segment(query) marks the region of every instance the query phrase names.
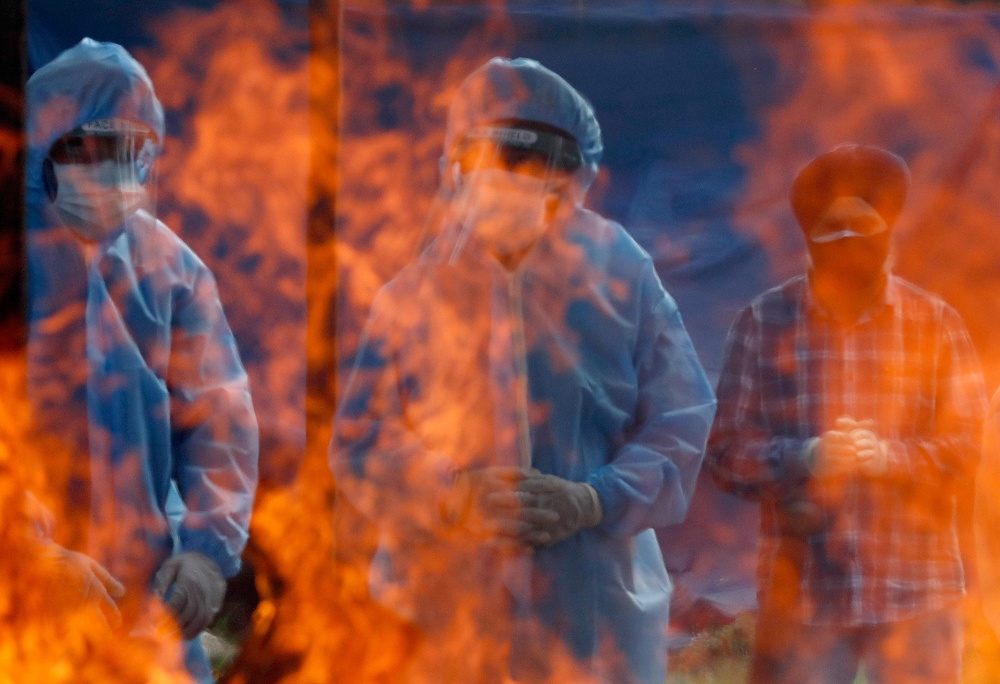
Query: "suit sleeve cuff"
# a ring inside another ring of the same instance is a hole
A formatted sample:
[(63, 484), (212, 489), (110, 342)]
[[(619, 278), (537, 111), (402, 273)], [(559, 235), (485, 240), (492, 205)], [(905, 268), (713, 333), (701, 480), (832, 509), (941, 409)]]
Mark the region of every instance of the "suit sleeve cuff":
[(591, 498), (591, 506), (590, 510), (593, 514), (585, 527), (594, 527), (600, 524), (604, 516), (604, 509), (599, 495), (596, 489), (589, 483), (583, 484)]

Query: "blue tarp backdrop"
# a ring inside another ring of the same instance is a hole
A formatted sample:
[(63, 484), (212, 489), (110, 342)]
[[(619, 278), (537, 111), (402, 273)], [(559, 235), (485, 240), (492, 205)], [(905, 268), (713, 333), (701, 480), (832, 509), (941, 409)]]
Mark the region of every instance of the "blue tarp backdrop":
[[(906, 157), (913, 172), (913, 194), (898, 229), (898, 267), (904, 276), (942, 295), (964, 315), (982, 354), (991, 391), (999, 379), (1000, 347), (994, 337), (1000, 302), (990, 296), (1000, 281), (993, 216), (999, 215), (1000, 135), (996, 94), (1000, 72), (1000, 14), (978, 9), (844, 8), (821, 11), (770, 3), (530, 2), (511, 0), (502, 15), (488, 4), (464, 6), (439, 3), (417, 10), (403, 3), (349, 3), (344, 9), (341, 201), (338, 205), (338, 242), (351, 253), (364, 253), (380, 230), (413, 235), (410, 252), (387, 254), (369, 250), (369, 263), (352, 260), (341, 265), (338, 321), (345, 368), (376, 283), (389, 279), (413, 254), (424, 226), (421, 212), (390, 214), (364, 205), (404, 193), (417, 199), (404, 206), (427, 208), (434, 194), (447, 100), (439, 101), (472, 68), (495, 54), (532, 57), (562, 75), (593, 102), (604, 133), (606, 156), (590, 202), (595, 209), (622, 223), (653, 256), (664, 285), (675, 298), (711, 380), (719, 373), (725, 333), (737, 312), (757, 294), (804, 269), (804, 244), (788, 205), (787, 192), (795, 172), (813, 156), (841, 142), (877, 143)], [(675, 614), (718, 611), (728, 615), (752, 609), (757, 521), (756, 507), (719, 492), (703, 477), (687, 524), (659, 533), (677, 585)], [(102, 3), (94, 13), (69, 0), (30, 0), (29, 61), (34, 69), (86, 34), (136, 47), (156, 42), (147, 25), (177, 10), (181, 3)], [(358, 160), (380, 146), (394, 150), (380, 158), (388, 172), (372, 175)], [(196, 111), (173, 110), (167, 121), (177, 136)], [(282, 3), (289, 26), (304, 17), (302, 3)], [(224, 297), (239, 307), (239, 284), (219, 282)], [(239, 342), (259, 347), (246, 328)], [(210, 9), (218, 4), (205, 0), (185, 5)], [(401, 187), (371, 188), (388, 178)], [(227, 255), (207, 254), (209, 266)]]
[[(989, 321), (996, 320), (990, 289), (1000, 281), (995, 255), (983, 252), (996, 240), (997, 122), (996, 92), (1000, 49), (1000, 15), (978, 10), (864, 7), (820, 12), (784, 5), (741, 3), (687, 4), (655, 2), (596, 3), (510, 2), (502, 15), (485, 7), (374, 10), (360, 2), (347, 7), (344, 25), (345, 92), (344, 149), (360, 151), (391, 142), (388, 131), (404, 135), (414, 150), (385, 156), (425, 199), (433, 193), (446, 101), (434, 108), (425, 94), (446, 92), (472, 68), (496, 53), (534, 58), (561, 74), (593, 102), (606, 139), (603, 169), (591, 197), (590, 206), (623, 224), (652, 255), (665, 286), (677, 300), (687, 327), (713, 381), (719, 372), (725, 334), (737, 312), (759, 293), (804, 270), (804, 244), (787, 199), (795, 172), (814, 156), (842, 142), (878, 143), (906, 157), (913, 171), (913, 195), (897, 229), (898, 266), (903, 275), (943, 295), (965, 315), (983, 355), (991, 386), (997, 381)], [(659, 532), (666, 560), (677, 583), (674, 610), (679, 630), (754, 608), (757, 507), (720, 492), (703, 476), (686, 524)], [(372, 182), (346, 151), (342, 178), (341, 239), (349, 245), (370, 244), (372, 231), (414, 231), (420, 219), (373, 215), (351, 199), (366, 196)], [(351, 295), (352, 275), (361, 265), (344, 263), (341, 330), (348, 351), (365, 314), (363, 296)], [(391, 265), (381, 253), (374, 268), (384, 281), (413, 254)], [(371, 68), (373, 53), (392, 65), (384, 70)], [(364, 87), (353, 83), (358, 73), (368, 80)]]

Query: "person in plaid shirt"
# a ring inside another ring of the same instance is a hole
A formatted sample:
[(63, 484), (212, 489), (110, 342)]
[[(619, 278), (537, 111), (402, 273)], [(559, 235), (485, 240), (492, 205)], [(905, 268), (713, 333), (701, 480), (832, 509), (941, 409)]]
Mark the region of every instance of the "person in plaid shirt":
[(960, 316), (943, 301), (890, 273), (891, 226), (902, 209), (909, 185), (909, 172), (902, 158), (875, 147), (846, 144), (818, 157), (799, 173), (792, 188), (792, 208), (807, 238), (809, 271), (761, 295), (739, 314), (729, 334), (718, 389), (719, 408), (705, 463), (717, 481), (732, 492), (761, 501), (762, 538), (758, 592), (761, 607), (751, 682), (853, 682), (860, 664), (871, 682), (960, 682), (962, 642), (960, 600), (966, 588), (959, 545), (955, 495), (966, 490), (976, 464), (986, 394), (976, 354)]

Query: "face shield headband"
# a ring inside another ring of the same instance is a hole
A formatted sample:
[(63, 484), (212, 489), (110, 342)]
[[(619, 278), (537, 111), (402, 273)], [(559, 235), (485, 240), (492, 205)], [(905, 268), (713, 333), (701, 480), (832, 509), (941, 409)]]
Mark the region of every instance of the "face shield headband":
[[(466, 133), (458, 147), (456, 155), (466, 173), (478, 158), (494, 157), (510, 170), (532, 163), (544, 171), (575, 172), (584, 162), (579, 144), (573, 138), (563, 134), (526, 127), (497, 125), (485, 125), (472, 128)], [(491, 153), (485, 151), (492, 147)]]

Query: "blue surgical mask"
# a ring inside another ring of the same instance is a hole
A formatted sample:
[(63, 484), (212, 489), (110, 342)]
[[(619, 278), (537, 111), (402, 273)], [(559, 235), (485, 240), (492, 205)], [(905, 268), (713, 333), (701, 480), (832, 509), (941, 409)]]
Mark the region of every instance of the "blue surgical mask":
[(147, 193), (133, 171), (134, 167), (109, 160), (91, 164), (52, 164), (57, 186), (53, 206), (61, 220), (80, 237), (89, 242), (101, 242), (121, 229), (125, 221), (144, 205), (147, 199)]
[(547, 229), (549, 221), (549, 208), (556, 191), (544, 179), (500, 169), (483, 169), (469, 172), (463, 175), (456, 199), (460, 220), (465, 231), (494, 252), (501, 255), (515, 254), (529, 247), (536, 242)]

